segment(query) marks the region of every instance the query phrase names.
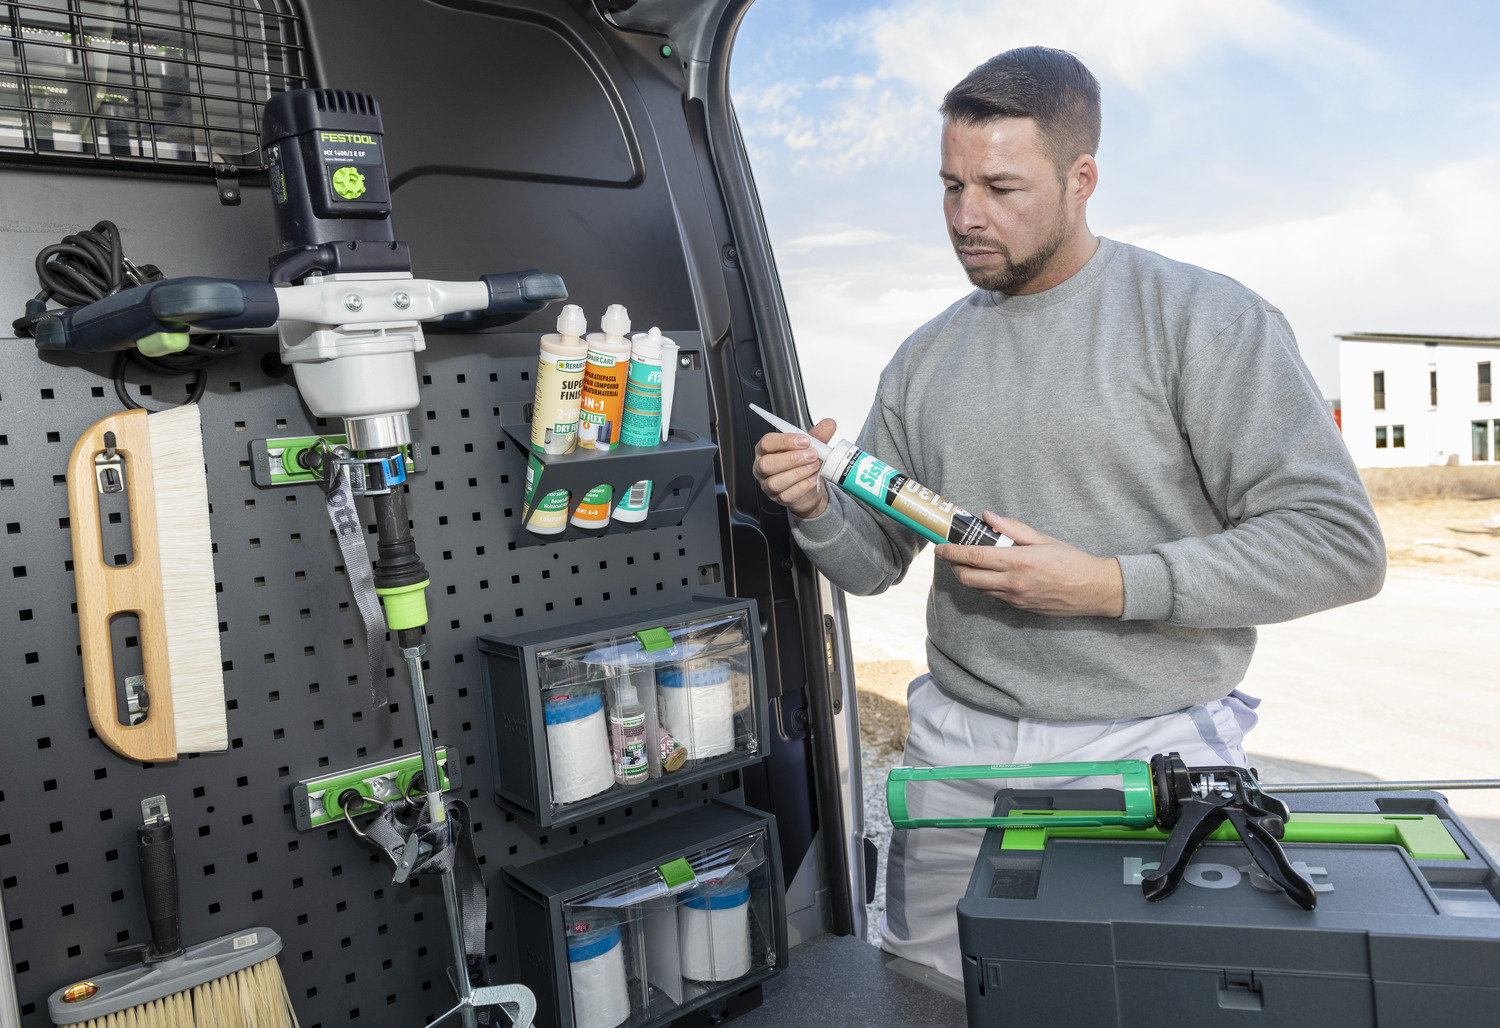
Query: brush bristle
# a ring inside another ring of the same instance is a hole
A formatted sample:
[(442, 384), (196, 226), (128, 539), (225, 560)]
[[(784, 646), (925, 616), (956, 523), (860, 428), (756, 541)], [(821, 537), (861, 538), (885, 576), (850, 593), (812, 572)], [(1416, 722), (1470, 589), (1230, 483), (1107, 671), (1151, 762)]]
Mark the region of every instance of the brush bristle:
[(275, 957), (185, 991), (104, 1016), (75, 1024), (65, 1028), (300, 1028)]
[(152, 459), (171, 690), (178, 753), (220, 751), (228, 744), (206, 477), (199, 408), (194, 403), (150, 415), (147, 421)]

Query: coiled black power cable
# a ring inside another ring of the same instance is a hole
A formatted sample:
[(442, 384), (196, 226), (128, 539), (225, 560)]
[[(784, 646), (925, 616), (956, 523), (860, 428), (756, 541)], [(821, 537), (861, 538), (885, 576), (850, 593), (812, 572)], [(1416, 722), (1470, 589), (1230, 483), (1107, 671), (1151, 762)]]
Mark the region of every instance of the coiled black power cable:
[[(126, 258), (118, 227), (105, 219), (89, 230), (73, 233), (39, 251), (35, 263), (41, 290), (27, 305), (27, 314), (11, 323), (18, 334), (31, 335), (32, 327), (46, 316), (47, 304), (54, 300), (65, 307), (82, 306), (118, 293), (123, 289), (161, 280), (166, 277), (154, 264), (138, 265)], [(113, 382), (118, 398), (129, 409), (146, 409), (128, 393), (123, 376), (131, 361), (156, 374), (169, 376), (196, 375), (186, 403), (198, 403), (206, 389), (209, 367), (239, 350), (231, 338), (220, 334), (197, 337), (183, 351), (149, 358), (133, 348), (120, 351), (113, 365)]]

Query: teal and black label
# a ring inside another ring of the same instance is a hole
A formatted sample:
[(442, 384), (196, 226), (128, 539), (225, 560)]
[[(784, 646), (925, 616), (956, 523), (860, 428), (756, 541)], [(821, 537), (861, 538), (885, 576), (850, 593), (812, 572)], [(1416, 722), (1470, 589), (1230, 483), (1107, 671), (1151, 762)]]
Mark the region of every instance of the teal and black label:
[(660, 443), (662, 372), (660, 364), (631, 360), (622, 417), (620, 443), (633, 446), (654, 446)]
[(996, 545), (1004, 538), (992, 530), (980, 519), (889, 465), (862, 451), (851, 449), (837, 476), (838, 483), (845, 491), (936, 543), (955, 543), (963, 545)]

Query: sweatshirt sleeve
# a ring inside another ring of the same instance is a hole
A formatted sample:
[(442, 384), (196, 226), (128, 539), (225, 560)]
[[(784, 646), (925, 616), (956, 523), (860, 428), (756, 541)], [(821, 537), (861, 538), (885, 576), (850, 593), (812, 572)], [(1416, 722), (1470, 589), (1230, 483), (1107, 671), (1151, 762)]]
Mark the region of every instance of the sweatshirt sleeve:
[(1184, 354), (1177, 397), (1178, 415), (1207, 495), (1225, 528), (1209, 536), (1162, 542), (1147, 553), (1119, 556), (1125, 588), (1125, 620), (1152, 619), (1192, 628), (1244, 627), (1284, 621), (1370, 597), (1383, 585), (1386, 564), (1383, 538), (1363, 483), (1313, 380), (1299, 356), (1291, 329), (1280, 313), (1257, 300), (1217, 334)]
[[(868, 508), (825, 480), (822, 485), (828, 492), (829, 504), (819, 516), (811, 519), (791, 518), (794, 538), (823, 575), (846, 592), (856, 595), (875, 595), (900, 582), (925, 540), (918, 534)], [(860, 448), (899, 469), (911, 467), (901, 413), (887, 403), (885, 395), (889, 384), (899, 373), (894, 362), (882, 376), (879, 393), (857, 441)]]

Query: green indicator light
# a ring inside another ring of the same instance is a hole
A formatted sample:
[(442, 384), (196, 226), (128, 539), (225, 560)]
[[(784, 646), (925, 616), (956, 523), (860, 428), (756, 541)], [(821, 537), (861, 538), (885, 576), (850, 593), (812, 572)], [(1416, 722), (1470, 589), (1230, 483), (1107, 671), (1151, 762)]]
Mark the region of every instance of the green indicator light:
[(364, 176), (355, 168), (351, 166), (347, 166), (337, 169), (332, 176), (332, 182), (335, 192), (341, 197), (347, 200), (353, 200), (364, 194), (366, 190)]
[(669, 44), (663, 44), (660, 48), (660, 53), (663, 58), (670, 58), (673, 53), (673, 47)]

